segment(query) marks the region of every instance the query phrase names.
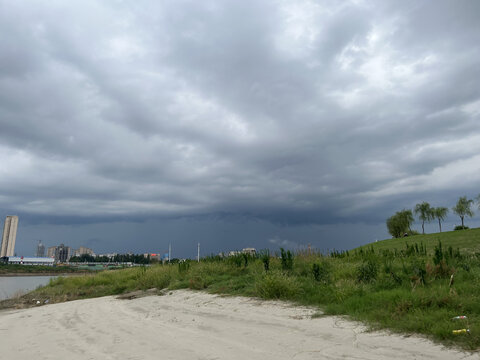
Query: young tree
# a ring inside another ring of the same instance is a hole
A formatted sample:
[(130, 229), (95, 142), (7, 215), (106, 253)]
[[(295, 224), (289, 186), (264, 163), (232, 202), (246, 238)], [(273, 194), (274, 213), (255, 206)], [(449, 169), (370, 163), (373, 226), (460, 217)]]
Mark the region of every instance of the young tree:
[(411, 231), (410, 227), (414, 220), (414, 218), (411, 210), (405, 210), (396, 212), (394, 215), (387, 219), (386, 224), (389, 232), (393, 237), (397, 238), (402, 236), (410, 231)]
[(416, 204), (414, 211), (417, 216), (418, 214), (419, 220), (423, 221), (422, 222), (422, 234), (425, 234), (424, 227), (424, 225), (425, 221), (429, 222), (434, 218), (432, 209), (429, 203), (425, 202), (423, 202), (419, 204)]
[(436, 208), (432, 208), (433, 212), (433, 217), (437, 219), (438, 219), (439, 227), (440, 232), (442, 232), (441, 223), (441, 221), (444, 221), (448, 212), (448, 208), (444, 207), (438, 207)]
[(462, 224), (462, 228), (464, 228), (464, 217), (466, 216), (473, 217), (474, 213), (471, 209), (472, 203), (473, 205), (473, 200), (469, 199), (465, 196), (461, 197), (460, 197), (455, 207), (452, 208), (453, 212), (458, 215), (461, 219)]

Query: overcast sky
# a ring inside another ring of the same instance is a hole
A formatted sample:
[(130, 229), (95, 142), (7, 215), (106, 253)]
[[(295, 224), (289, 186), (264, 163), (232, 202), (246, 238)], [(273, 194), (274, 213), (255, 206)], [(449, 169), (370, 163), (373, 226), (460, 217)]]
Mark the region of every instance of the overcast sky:
[[(195, 256), (197, 240), (205, 253), (244, 247), (301, 247), (309, 243), (318, 248), (346, 248), (388, 237), (384, 220), (397, 211), (423, 201), (452, 208), (459, 196), (475, 197), (480, 191), (480, 1), (272, 1), (268, 0), (140, 1), (0, 1), (0, 215), (15, 214), (21, 216), (16, 252), (31, 256), (38, 238), (49, 246), (63, 242), (70, 246), (89, 245), (97, 251), (164, 251), (172, 241), (178, 256)], [(478, 217), (467, 221), (467, 225), (478, 226)], [(459, 221), (451, 213), (448, 220), (452, 226)]]

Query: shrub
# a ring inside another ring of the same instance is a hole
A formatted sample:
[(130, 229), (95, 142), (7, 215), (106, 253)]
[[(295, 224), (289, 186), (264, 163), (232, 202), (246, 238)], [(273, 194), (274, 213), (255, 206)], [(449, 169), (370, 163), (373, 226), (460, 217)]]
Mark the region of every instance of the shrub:
[(357, 281), (360, 282), (365, 282), (365, 283), (374, 281), (376, 279), (377, 275), (377, 264), (371, 259), (369, 259), (361, 264), (357, 269), (356, 272)]
[(331, 269), (330, 268), (329, 264), (325, 262), (320, 263), (320, 264), (316, 263), (312, 264), (312, 273), (316, 281), (325, 283), (326, 284), (330, 282)]
[(465, 230), (470, 228), (467, 226), (457, 225), (457, 227), (456, 225), (454, 229), (455, 231), (458, 230)]

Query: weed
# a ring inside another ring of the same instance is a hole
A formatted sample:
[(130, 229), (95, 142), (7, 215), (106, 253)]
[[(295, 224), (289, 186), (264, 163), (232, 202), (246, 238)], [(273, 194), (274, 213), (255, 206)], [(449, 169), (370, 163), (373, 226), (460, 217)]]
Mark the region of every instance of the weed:
[(244, 267), (246, 268), (248, 265), (249, 255), (246, 253), (242, 253), (243, 263), (244, 261)]
[(424, 261), (414, 261), (412, 265), (412, 269), (413, 275), (411, 278), (413, 284), (411, 284), (415, 287), (420, 284), (422, 285), (426, 285), (426, 281), (425, 277), (427, 272), (426, 271), (426, 266)]
[(280, 248), (281, 256), (281, 265), (283, 270), (286, 271), (291, 271), (293, 268), (293, 255), (291, 251), (289, 250), (286, 251), (282, 248)]
[(241, 267), (244, 260), (242, 255), (241, 254), (237, 254), (229, 257), (230, 262), (231, 262), (237, 266), (237, 267)]
[(267, 299), (290, 299), (295, 297), (298, 295), (299, 291), (298, 283), (296, 282), (294, 278), (288, 276), (283, 273), (275, 272), (270, 272), (263, 276), (257, 283), (256, 288), (256, 292), (259, 297)]
[(312, 266), (312, 273), (314, 278), (317, 282), (321, 282), (325, 284), (329, 283), (330, 282), (331, 270), (329, 264), (325, 262), (320, 262), (322, 263), (313, 263)]
[(433, 261), (435, 265), (438, 265), (444, 258), (444, 254), (442, 248), (442, 244), (440, 240), (438, 241), (438, 245), (436, 245), (434, 249), (434, 254)]
[(433, 268), (430, 268), (430, 275), (434, 277), (436, 279), (443, 278), (447, 278), (451, 276), (455, 271), (455, 269), (454, 268), (449, 266), (445, 260), (441, 260), (440, 263), (436, 264)]
[(185, 273), (189, 270), (190, 266), (190, 265), (189, 261), (180, 261), (178, 264), (178, 270), (180, 274)]
[(207, 286), (205, 279), (198, 275), (196, 275), (189, 279), (189, 288), (191, 289), (198, 290), (202, 290), (206, 288)]
[(374, 260), (370, 259), (361, 264), (357, 269), (356, 271), (357, 279), (358, 282), (362, 282), (367, 283), (376, 280), (377, 276), (377, 265)]
[(265, 272), (268, 272), (270, 268), (270, 253), (268, 249), (263, 250), (265, 251), (260, 252), (260, 257), (263, 263)]
[(414, 306), (411, 300), (400, 300), (396, 305), (393, 313), (393, 317), (397, 319), (401, 318), (407, 314)]

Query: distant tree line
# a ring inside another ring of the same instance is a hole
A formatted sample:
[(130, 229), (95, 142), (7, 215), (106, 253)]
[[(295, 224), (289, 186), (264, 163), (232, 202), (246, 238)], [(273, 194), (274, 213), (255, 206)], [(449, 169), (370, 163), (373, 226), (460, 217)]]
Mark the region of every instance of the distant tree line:
[(111, 262), (120, 263), (129, 262), (137, 264), (148, 264), (153, 262), (157, 262), (158, 260), (149, 258), (150, 256), (146, 257), (142, 254), (117, 254), (111, 257), (103, 256), (94, 256), (87, 254), (84, 254), (70, 258), (69, 262)]
[[(442, 233), (442, 222), (445, 220), (449, 210), (447, 207), (433, 207), (427, 202), (417, 203), (413, 210), (405, 209), (398, 211), (392, 216), (387, 219), (386, 223), (389, 233), (396, 238), (404, 236), (417, 234), (417, 231), (411, 229), (411, 225), (415, 220), (414, 215), (416, 215), (422, 224), (422, 234), (425, 234), (425, 222), (429, 222), (433, 220), (438, 220), (439, 230)], [(466, 195), (459, 198), (456, 204), (452, 209), (453, 213), (459, 216), (461, 220), (461, 226), (455, 227), (455, 230), (468, 229), (464, 224), (465, 217), (473, 217), (474, 213), (472, 209), (474, 203), (474, 199), (468, 199)], [(476, 200), (479, 210), (480, 208), (480, 195), (477, 195)]]

